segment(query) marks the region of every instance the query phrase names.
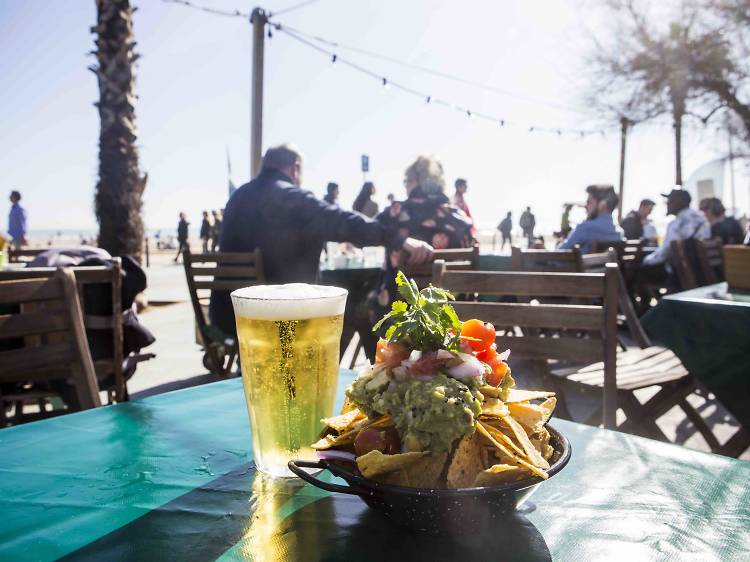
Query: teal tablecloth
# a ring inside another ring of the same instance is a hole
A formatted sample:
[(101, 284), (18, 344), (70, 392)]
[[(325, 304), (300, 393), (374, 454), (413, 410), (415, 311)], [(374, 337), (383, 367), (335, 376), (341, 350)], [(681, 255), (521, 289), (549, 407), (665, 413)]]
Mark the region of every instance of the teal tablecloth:
[(727, 283), (720, 283), (666, 296), (642, 318), (642, 324), (650, 335), (671, 349), (681, 360), (686, 367), (708, 390), (712, 392), (743, 426), (750, 429), (750, 295), (727, 293)]
[[(253, 467), (250, 433), (240, 380), (234, 379), (0, 431), (0, 560), (168, 560), (344, 561), (535, 560), (747, 560), (750, 552), (750, 464), (670, 445), (564, 421), (554, 423), (572, 441), (573, 459), (561, 473), (541, 485), (520, 513), (483, 529), (453, 529), (452, 536), (427, 537), (398, 529), (354, 497), (324, 492), (310, 486), (275, 485), (258, 476)], [(340, 391), (353, 375), (350, 371), (342, 371)]]

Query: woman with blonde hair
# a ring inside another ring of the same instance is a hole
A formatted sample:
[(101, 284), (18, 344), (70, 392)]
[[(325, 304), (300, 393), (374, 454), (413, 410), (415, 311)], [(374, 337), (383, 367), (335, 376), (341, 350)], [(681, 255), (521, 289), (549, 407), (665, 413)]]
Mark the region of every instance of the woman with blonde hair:
[[(435, 249), (470, 247), (474, 242), (471, 232), (473, 221), (459, 209), (451, 204), (445, 193), (444, 171), (441, 163), (432, 157), (421, 155), (405, 170), (404, 185), (407, 197), (403, 202), (395, 201), (377, 216), (377, 220), (385, 225), (387, 229), (428, 243)], [(387, 311), (391, 304), (397, 297), (397, 291), (394, 279), (399, 267), (400, 248), (386, 248), (386, 259), (377, 288), (371, 292), (368, 298), (368, 305), (371, 321), (375, 322)], [(373, 354), (376, 340), (364, 342), (367, 355)]]

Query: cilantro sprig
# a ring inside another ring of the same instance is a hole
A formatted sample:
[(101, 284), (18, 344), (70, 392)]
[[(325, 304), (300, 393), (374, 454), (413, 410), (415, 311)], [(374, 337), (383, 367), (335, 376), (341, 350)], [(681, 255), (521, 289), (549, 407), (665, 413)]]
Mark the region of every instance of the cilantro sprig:
[(453, 294), (446, 290), (432, 286), (419, 290), (414, 280), (408, 280), (400, 270), (395, 278), (399, 294), (403, 300), (398, 300), (393, 303), (390, 311), (373, 327), (373, 331), (379, 330), (384, 324), (388, 325), (384, 338), (391, 342), (397, 342), (410, 348), (427, 352), (442, 349), (459, 352), (459, 339), (461, 328), (461, 322), (452, 306), (447, 301), (455, 300)]

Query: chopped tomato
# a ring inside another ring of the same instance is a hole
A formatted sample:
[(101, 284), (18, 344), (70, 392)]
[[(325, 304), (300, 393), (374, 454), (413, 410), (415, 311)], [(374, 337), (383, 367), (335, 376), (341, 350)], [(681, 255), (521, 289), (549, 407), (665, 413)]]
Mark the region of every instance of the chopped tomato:
[(410, 351), (404, 346), (397, 343), (389, 342), (387, 340), (380, 338), (376, 347), (376, 364), (383, 363), (390, 366), (398, 365), (403, 360), (409, 357)]
[(386, 454), (395, 454), (400, 452), (401, 448), (400, 440), (397, 431), (393, 426), (385, 428), (366, 428), (359, 432), (354, 442), (355, 455), (360, 456), (368, 453), (374, 449)]
[(483, 322), (477, 319), (470, 319), (463, 323), (460, 336), (466, 340), (473, 351), (482, 351), (487, 349), (495, 342), (496, 336), (495, 328), (492, 324)]
[(497, 355), (496, 344), (493, 343), (490, 347), (484, 350), (478, 351), (476, 354), (477, 359), (486, 363), (490, 363)]
[(412, 375), (425, 374), (437, 374), (439, 370), (446, 366), (447, 362), (453, 359), (452, 355), (446, 358), (438, 358), (436, 352), (432, 352), (430, 353), (425, 353), (410, 366), (408, 370)]
[(510, 370), (509, 365), (496, 356), (489, 364), (492, 368), (492, 373), (486, 376), (486, 380), (489, 385), (498, 386)]

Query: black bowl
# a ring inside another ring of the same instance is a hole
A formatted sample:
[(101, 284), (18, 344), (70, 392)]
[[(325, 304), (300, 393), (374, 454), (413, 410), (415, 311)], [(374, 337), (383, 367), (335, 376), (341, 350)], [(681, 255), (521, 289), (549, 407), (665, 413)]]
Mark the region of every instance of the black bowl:
[[(458, 525), (466, 529), (468, 524), (482, 526), (490, 519), (500, 517), (513, 511), (525, 501), (544, 480), (537, 476), (496, 486), (455, 489), (433, 489), (393, 486), (380, 483), (362, 476), (353, 464), (342, 461), (322, 459), (316, 462), (293, 460), (288, 463), (289, 469), (299, 477), (317, 487), (333, 492), (357, 495), (372, 508), (381, 512), (396, 524), (420, 531), (435, 532)], [(551, 478), (566, 466), (571, 456), (571, 444), (559, 431), (548, 425), (550, 444), (555, 451), (550, 460), (550, 468), (546, 471)], [(348, 487), (324, 481), (307, 472), (303, 468), (328, 469), (333, 475), (346, 480)]]

